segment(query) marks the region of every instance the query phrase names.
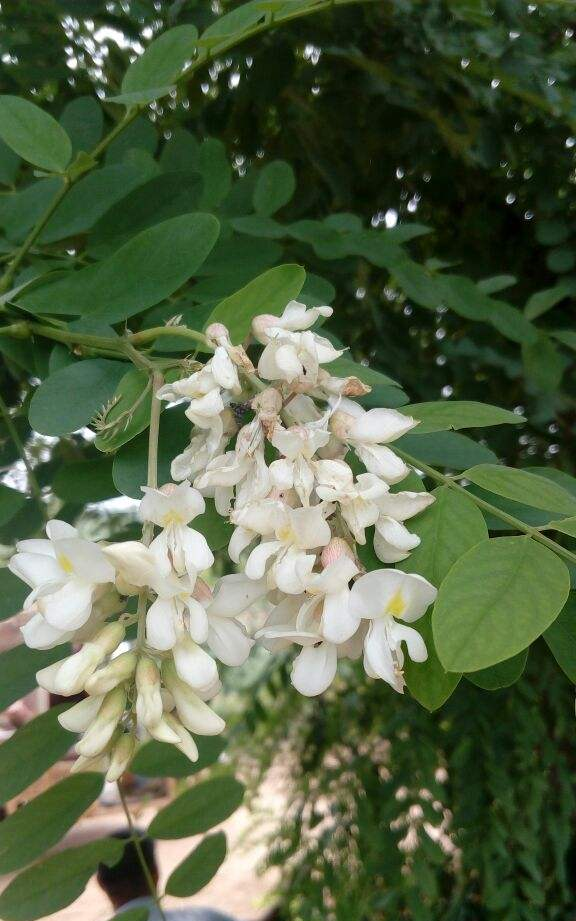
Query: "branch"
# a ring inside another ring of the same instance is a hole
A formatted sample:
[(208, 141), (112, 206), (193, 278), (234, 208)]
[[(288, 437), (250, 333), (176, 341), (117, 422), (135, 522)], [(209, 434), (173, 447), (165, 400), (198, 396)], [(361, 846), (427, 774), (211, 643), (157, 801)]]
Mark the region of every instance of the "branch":
[(572, 563), (576, 563), (576, 555), (555, 541), (540, 533), (538, 529), (531, 526), (470, 492), (455, 482), (453, 478), (445, 475), (402, 450), (394, 446), (394, 451), (409, 464), (418, 470), (422, 471), (433, 479), (464, 495), (481, 509), (505, 521), (513, 529), (524, 533), (531, 538), (543, 544)]

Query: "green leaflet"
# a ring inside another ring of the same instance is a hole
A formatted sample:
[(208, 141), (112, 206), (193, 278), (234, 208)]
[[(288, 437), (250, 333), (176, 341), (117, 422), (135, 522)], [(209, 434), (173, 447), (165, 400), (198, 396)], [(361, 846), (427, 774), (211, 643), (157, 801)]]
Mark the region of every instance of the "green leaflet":
[(149, 827), (149, 835), (163, 839), (186, 837), (204, 832), (224, 821), (241, 805), (244, 794), (244, 786), (232, 776), (221, 776), (202, 782), (189, 789), (170, 803), (156, 815)]
[(472, 401), (442, 401), (411, 404), (400, 409), (404, 414), (411, 415), (421, 423), (412, 431), (414, 435), (447, 430), (490, 426), (502, 424), (519, 424), (525, 421), (524, 417), (499, 407)]
[(253, 317), (262, 313), (279, 315), (290, 300), (297, 298), (305, 279), (305, 271), (301, 266), (288, 264), (270, 269), (250, 282), (239, 291), (222, 301), (214, 308), (206, 324), (220, 322), (227, 326), (233, 343), (239, 343), (248, 335)]
[(0, 136), (13, 151), (32, 164), (48, 171), (63, 172), (68, 164), (72, 153), (71, 141), (66, 132), (50, 115), (29, 101), (16, 96), (5, 95), (0, 97)]
[(101, 862), (111, 866), (120, 859), (124, 845), (122, 841), (110, 838), (105, 838), (74, 848), (70, 848), (54, 855), (20, 873), (8, 886), (0, 896), (0, 914), (5, 921), (31, 921), (53, 913), (73, 902), (83, 891), (89, 879)]
[(174, 870), (167, 881), (166, 890), (167, 894), (183, 897), (191, 896), (206, 886), (215, 875), (226, 858), (226, 837), (223, 832), (218, 832), (204, 838), (201, 842)]
[(68, 777), (37, 796), (5, 819), (0, 825), (0, 873), (4, 874), (12, 872), (30, 863), (60, 840), (100, 794), (103, 784), (103, 774), (83, 773)]
[(481, 464), (465, 470), (463, 476), (478, 486), (503, 497), (526, 504), (532, 507), (572, 515), (576, 512), (576, 498), (569, 493), (561, 486), (542, 477), (520, 469), (488, 464)]
[(550, 626), (564, 606), (570, 587), (570, 579), (567, 567), (553, 552), (527, 537), (503, 537), (483, 541), (464, 554), (454, 565), (441, 586), (433, 616), (434, 639), (440, 659), (446, 669), (452, 671), (477, 671), (508, 659), (524, 649)]

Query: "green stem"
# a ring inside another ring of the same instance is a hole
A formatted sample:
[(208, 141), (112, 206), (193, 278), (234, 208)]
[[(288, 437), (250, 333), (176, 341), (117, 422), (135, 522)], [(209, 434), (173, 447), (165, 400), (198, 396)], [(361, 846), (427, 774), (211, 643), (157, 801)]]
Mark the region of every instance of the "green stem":
[(0, 414), (3, 418), (7, 429), (20, 455), (26, 469), (28, 486), (30, 491), (40, 510), (44, 521), (48, 520), (47, 508), (42, 498), (42, 494), (41, 489), (23, 443), (6, 404), (0, 394)]
[(418, 459), (398, 448), (394, 447), (395, 452), (410, 465), (420, 470), (433, 479), (462, 494), (472, 501), (482, 510), (501, 519), (511, 526), (513, 530), (521, 531), (533, 539), (544, 545), (569, 561), (576, 564), (576, 555), (561, 545), (540, 533), (538, 529), (529, 525), (470, 492), (455, 482), (452, 477), (445, 475)]
[[(145, 108), (145, 103), (129, 108), (122, 119), (90, 153), (93, 163), (77, 174), (70, 172), (63, 177), (64, 184), (33, 227), (28, 236), (9, 263), (0, 280), (0, 293), (9, 290), (16, 272), (52, 215), (75, 182), (96, 167), (101, 156), (119, 134), (134, 121)], [(278, 25), (335, 7), (368, 2), (370, 0), (340, 0), (336, 3), (332, 0), (323, 0), (308, 8), (298, 10), (278, 21), (272, 17), (238, 35), (233, 35), (228, 42), (224, 42), (215, 49), (201, 53), (181, 78), (183, 82), (191, 77), (199, 68), (208, 63), (214, 53), (220, 55), (249, 39)]]
[(67, 193), (72, 184), (72, 182), (66, 175), (63, 179), (63, 184), (43, 214), (36, 223), (14, 256), (9, 262), (0, 280), (0, 293), (4, 292), (9, 290), (18, 269), (32, 246)]
[[(157, 488), (157, 475), (159, 428), (161, 409), (161, 403), (156, 395), (163, 382), (163, 376), (161, 372), (155, 370), (152, 375), (152, 396), (149, 435), (147, 478), (147, 487)], [(145, 642), (146, 616), (148, 597), (148, 590), (144, 589), (139, 593), (137, 612), (137, 646), (141, 649)], [(142, 542), (147, 548), (152, 541), (154, 533), (154, 524), (147, 520), (142, 527)]]
[(161, 902), (161, 897), (158, 895), (156, 885), (144, 854), (141, 843), (140, 837), (134, 823), (125, 794), (120, 783), (118, 781), (117, 786), (121, 803), (125, 814), (130, 834), (129, 840), (133, 843), (151, 896), (163, 921), (167, 920)]

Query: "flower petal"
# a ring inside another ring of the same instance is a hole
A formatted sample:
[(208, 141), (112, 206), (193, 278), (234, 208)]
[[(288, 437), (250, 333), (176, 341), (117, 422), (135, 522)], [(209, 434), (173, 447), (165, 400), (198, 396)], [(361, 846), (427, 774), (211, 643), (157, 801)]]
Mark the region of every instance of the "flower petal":
[(212, 616), (209, 620), (208, 644), (213, 654), (224, 664), (230, 666), (238, 666), (244, 664), (253, 645), (253, 641), (246, 633), (244, 628), (239, 622), (231, 618), (223, 618)]
[(316, 696), (324, 692), (331, 684), (336, 674), (337, 666), (337, 657), (336, 648), (332, 643), (323, 642), (317, 646), (304, 648), (296, 658), (293, 663), (291, 675), (292, 684), (302, 694), (306, 696)]

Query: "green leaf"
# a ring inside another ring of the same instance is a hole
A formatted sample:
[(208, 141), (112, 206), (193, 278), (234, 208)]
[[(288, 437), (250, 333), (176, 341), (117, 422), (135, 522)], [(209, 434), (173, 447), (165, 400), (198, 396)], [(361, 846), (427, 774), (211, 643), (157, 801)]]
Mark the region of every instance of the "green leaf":
[(255, 211), (260, 215), (268, 217), (275, 213), (282, 207), (289, 202), (293, 195), (296, 187), (295, 175), (290, 164), (282, 160), (276, 160), (266, 165), (259, 174), (254, 191), (253, 200)]
[[(122, 245), (134, 235), (164, 220), (194, 211), (198, 206), (202, 189), (200, 176), (190, 170), (181, 170), (174, 172), (168, 172), (152, 178), (134, 189), (126, 189), (126, 194), (118, 198), (94, 225), (88, 244), (89, 255), (99, 257), (106, 256)], [(123, 167), (108, 167), (109, 170), (116, 170)]]
[(179, 778), (193, 775), (215, 763), (225, 748), (226, 740), (221, 736), (201, 736), (195, 738), (199, 753), (199, 758), (197, 762), (192, 762), (172, 745), (155, 741), (148, 742), (139, 749), (132, 762), (131, 769), (135, 774), (151, 777), (172, 777)]
[(112, 452), (135, 437), (149, 427), (152, 401), (151, 383), (149, 374), (145, 371), (133, 369), (126, 373), (120, 382), (113, 398), (116, 402), (105, 416), (104, 423), (107, 427), (96, 438), (95, 445), (98, 450), (105, 452)]
[(280, 315), (289, 301), (296, 298), (300, 292), (305, 280), (305, 271), (300, 265), (286, 264), (271, 269), (260, 275), (234, 294), (219, 303), (212, 312), (206, 325), (219, 321), (229, 328), (232, 342), (239, 343), (248, 335), (253, 317), (262, 313)]
[(67, 655), (69, 650), (69, 646), (61, 646), (47, 650), (37, 650), (29, 648), (22, 644), (0, 654), (0, 672), (2, 679), (0, 686), (0, 711), (6, 709), (10, 704), (24, 696), (36, 686), (35, 673)]
[(407, 559), (397, 564), (397, 568), (422, 575), (434, 585), (439, 587), (457, 560), (467, 551), (478, 543), (487, 539), (488, 533), (483, 516), (472, 500), (447, 486), (441, 486), (433, 491), (435, 502), (409, 523), (410, 530), (421, 538), (421, 544), (413, 550)]
[(195, 894), (205, 887), (216, 874), (226, 857), (226, 835), (222, 832), (218, 832), (204, 838), (201, 842), (176, 868), (171, 874), (166, 884), (166, 892), (171, 895), (179, 897), (187, 897)]
[(213, 500), (207, 498), (206, 503), (206, 511), (194, 520), (191, 526), (196, 530), (200, 531), (205, 537), (210, 547), (214, 552), (227, 546), (233, 532), (233, 526), (224, 518), (216, 512)]
[(0, 896), (0, 914), (4, 921), (31, 921), (53, 913), (67, 906), (81, 895), (100, 862), (110, 866), (121, 858), (125, 842), (110, 838), (104, 838), (81, 846), (64, 850), (25, 870), (12, 881)]
[(12, 186), (14, 183), (20, 166), (21, 160), (4, 141), (0, 137), (0, 184)]
[(490, 691), (508, 687), (515, 683), (521, 676), (525, 670), (528, 654), (528, 650), (523, 650), (511, 658), (489, 667), (472, 673), (466, 676), (469, 681), (479, 687), (485, 690)]
[(142, 89), (107, 97), (105, 102), (119, 104), (129, 107), (144, 103), (148, 103), (166, 96), (170, 94), (175, 89), (175, 85), (166, 85), (153, 87), (146, 89)]
[(192, 61), (196, 47), (197, 29), (192, 25), (180, 25), (164, 31), (153, 40), (142, 55), (131, 64), (125, 74), (121, 85), (122, 93), (126, 94), (144, 90), (149, 90), (174, 84), (182, 73), (187, 63)]
[[(141, 486), (146, 483), (148, 450), (148, 433), (142, 433), (120, 449), (114, 457), (113, 466), (113, 480), (118, 491), (129, 498), (142, 499)], [(171, 481), (170, 466), (173, 458), (184, 450), (190, 440), (190, 423), (179, 406), (162, 413), (160, 421), (158, 469), (158, 482), (162, 484)]]
[(187, 281), (203, 262), (218, 238), (219, 224), (214, 216), (201, 213), (192, 213), (171, 218), (144, 230), (126, 243), (110, 257), (102, 262), (93, 276), (79, 305), (81, 313), (100, 318), (108, 323), (116, 323), (152, 306), (170, 295)]
[(533, 294), (528, 300), (523, 311), (525, 315), (530, 321), (547, 312), (567, 297), (576, 294), (576, 279), (561, 279), (555, 286)]
[(560, 352), (556, 345), (549, 336), (541, 332), (533, 343), (522, 345), (522, 357), (526, 376), (537, 388), (545, 393), (554, 394), (559, 387), (565, 370), (570, 363)]
[(436, 651), (433, 637), (431, 613), (427, 611), (424, 616), (412, 625), (421, 635), (425, 641), (428, 652), (428, 659), (422, 663), (416, 663), (406, 656), (404, 671), (406, 684), (412, 696), (423, 706), (431, 712), (440, 708), (449, 698), (459, 684), (461, 677), (460, 673), (446, 672), (440, 661)]
[(84, 773), (66, 778), (42, 793), (5, 819), (0, 825), (0, 874), (10, 873), (30, 863), (60, 840), (100, 794), (103, 784), (103, 774)]
[(83, 504), (100, 502), (116, 496), (117, 492), (112, 477), (112, 458), (90, 458), (89, 460), (81, 461), (63, 465), (56, 471), (52, 485), (55, 494), (66, 502)]
[(60, 725), (57, 718), (62, 711), (71, 705), (67, 703), (51, 709), (32, 719), (0, 745), (0, 800), (5, 803), (20, 793), (41, 776), (50, 767), (64, 756), (71, 746), (72, 735)]
[(492, 405), (471, 401), (441, 401), (410, 404), (402, 408), (401, 412), (407, 415), (411, 415), (421, 423), (413, 431), (413, 435), (447, 430), (468, 428), (493, 426), (501, 424), (519, 424), (526, 421), (524, 417), (508, 410)]
[(11, 520), (18, 511), (23, 507), (27, 500), (26, 494), (0, 483), (0, 526)]
[(212, 46), (212, 39), (226, 39), (233, 35), (240, 34), (254, 25), (264, 18), (264, 12), (259, 5), (259, 0), (249, 0), (251, 1), (242, 5), (220, 17), (203, 32), (199, 44), (203, 46)]
[(571, 515), (576, 514), (576, 498), (559, 485), (527, 471), (490, 464), (481, 464), (465, 470), (463, 476), (480, 487), (503, 497), (540, 509)]
[(65, 130), (47, 113), (27, 100), (16, 96), (5, 95), (0, 97), (0, 136), (9, 147), (29, 163), (48, 171), (63, 172), (70, 161), (72, 150), (71, 142)]
[(19, 579), (7, 568), (0, 568), (0, 621), (13, 616), (21, 610), (25, 599), (29, 592), (29, 587)]
[(60, 124), (70, 138), (74, 152), (83, 151), (88, 152), (97, 145), (101, 138), (104, 124), (103, 110), (99, 103), (92, 96), (78, 96), (66, 105), (60, 117)]
[(544, 633), (544, 638), (558, 664), (572, 683), (576, 685), (576, 593), (572, 592), (564, 608), (556, 619)]
[(31, 426), (39, 433), (51, 435), (62, 435), (78, 430), (89, 423), (95, 414), (110, 400), (126, 370), (126, 363), (102, 359), (87, 359), (68, 366), (49, 376), (35, 392), (30, 405), (29, 417)]
[(567, 567), (553, 552), (527, 537), (502, 537), (481, 542), (466, 553), (455, 563), (440, 588), (433, 615), (434, 638), (440, 659), (447, 670), (467, 672), (480, 670), (508, 659), (524, 649), (554, 621), (568, 597), (570, 579)]
[(469, 437), (456, 432), (445, 431), (419, 435), (408, 434), (397, 440), (395, 446), (429, 465), (446, 467), (455, 470), (462, 470), (475, 464), (484, 463), (497, 463), (497, 457), (491, 449), (474, 441)]
[(200, 148), (197, 167), (203, 179), (203, 191), (201, 199), (201, 207), (211, 210), (219, 205), (227, 195), (232, 185), (232, 172), (225, 146), (219, 139), (207, 138), (202, 143)]
[(561, 520), (550, 521), (546, 526), (547, 529), (559, 531), (572, 537), (576, 537), (576, 517), (572, 517)]
[(169, 839), (192, 836), (206, 831), (224, 821), (241, 805), (244, 794), (244, 786), (232, 776), (223, 776), (207, 780), (189, 789), (179, 796), (157, 814), (149, 827), (149, 834), (154, 838)]

